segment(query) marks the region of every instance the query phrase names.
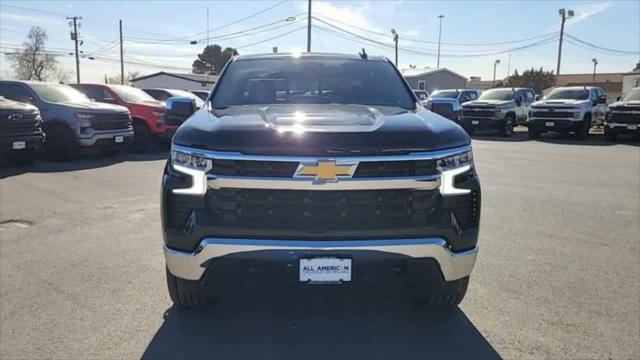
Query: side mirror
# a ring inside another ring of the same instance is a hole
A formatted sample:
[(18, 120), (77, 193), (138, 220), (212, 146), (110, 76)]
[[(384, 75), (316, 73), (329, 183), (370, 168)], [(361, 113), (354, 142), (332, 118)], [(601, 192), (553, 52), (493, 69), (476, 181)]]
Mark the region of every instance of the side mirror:
[(522, 100), (521, 98), (517, 98), (516, 97), (515, 102), (517, 106), (521, 106), (522, 104)]
[(619, 96), (616, 98), (616, 101), (620, 101), (622, 98), (623, 97)]
[(542, 100), (543, 96), (542, 98), (542, 95), (536, 95), (534, 99), (536, 100), (534, 101), (538, 101)]
[(607, 100), (607, 97), (604, 95), (600, 95), (598, 98), (597, 102), (600, 104), (606, 104)]
[(187, 97), (170, 97), (165, 101), (166, 113), (166, 120), (167, 124), (180, 124), (188, 118), (196, 111), (196, 107), (194, 99)]

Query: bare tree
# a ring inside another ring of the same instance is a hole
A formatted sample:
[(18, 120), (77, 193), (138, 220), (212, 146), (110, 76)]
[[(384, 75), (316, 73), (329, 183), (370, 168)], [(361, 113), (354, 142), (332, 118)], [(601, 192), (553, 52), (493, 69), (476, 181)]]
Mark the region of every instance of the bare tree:
[(31, 28), (27, 36), (27, 40), (23, 44), (23, 49), (19, 50), (15, 53), (6, 55), (8, 59), (12, 64), (17, 79), (25, 80), (37, 80), (42, 81), (56, 75), (57, 62), (54, 55), (47, 53), (45, 49), (45, 43), (47, 39), (46, 31), (37, 26)]
[[(140, 73), (139, 71), (128, 71), (124, 83), (125, 85), (129, 85), (130, 81), (135, 78), (139, 77)], [(105, 77), (105, 79), (106, 83), (111, 84), (120, 84), (121, 82), (121, 76), (119, 75), (115, 75), (113, 76)]]

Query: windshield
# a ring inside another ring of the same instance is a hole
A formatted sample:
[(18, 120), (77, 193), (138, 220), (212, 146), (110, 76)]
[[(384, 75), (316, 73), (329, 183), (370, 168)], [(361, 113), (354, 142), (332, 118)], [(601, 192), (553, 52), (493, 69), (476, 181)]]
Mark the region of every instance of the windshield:
[(627, 102), (632, 101), (640, 101), (640, 88), (634, 88), (624, 97), (623, 101)]
[(547, 97), (547, 99), (561, 99), (582, 100), (587, 100), (589, 97), (589, 91), (586, 89), (564, 89), (560, 88), (552, 91)]
[(197, 96), (192, 93), (182, 90), (170, 90), (171, 95), (173, 96), (188, 97), (194, 99), (197, 108), (201, 108), (204, 104), (204, 101)]
[(455, 90), (441, 90), (433, 93), (431, 97), (446, 98), (457, 98), (459, 92)]
[(124, 101), (128, 103), (158, 102), (148, 94), (141, 89), (125, 86), (112, 85), (111, 87), (114, 92)]
[(513, 100), (516, 92), (512, 89), (492, 89), (494, 90), (489, 90), (482, 93), (478, 100)]
[(92, 102), (85, 94), (67, 85), (49, 84), (41, 84), (31, 83), (30, 86), (42, 100), (49, 102), (80, 103)]
[(273, 59), (240, 60), (231, 63), (222, 77), (216, 89), (213, 101), (214, 108), (222, 108), (239, 105), (268, 104), (352, 104), (399, 107), (414, 110), (415, 106), (414, 100), (402, 79), (397, 73), (391, 64), (383, 61), (376, 61), (335, 59), (281, 58)]

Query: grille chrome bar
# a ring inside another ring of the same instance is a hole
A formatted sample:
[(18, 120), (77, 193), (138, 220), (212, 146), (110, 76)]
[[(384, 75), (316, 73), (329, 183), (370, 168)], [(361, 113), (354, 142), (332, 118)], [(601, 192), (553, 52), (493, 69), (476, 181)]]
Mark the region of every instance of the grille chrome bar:
[(244, 177), (210, 176), (208, 180), (208, 187), (213, 189), (230, 188), (248, 189), (297, 190), (375, 190), (398, 189), (433, 190), (439, 187), (441, 182), (440, 175), (433, 175), (429, 176), (407, 177), (377, 178), (347, 178), (332, 182), (328, 181), (314, 181), (313, 179), (297, 178), (250, 177)]

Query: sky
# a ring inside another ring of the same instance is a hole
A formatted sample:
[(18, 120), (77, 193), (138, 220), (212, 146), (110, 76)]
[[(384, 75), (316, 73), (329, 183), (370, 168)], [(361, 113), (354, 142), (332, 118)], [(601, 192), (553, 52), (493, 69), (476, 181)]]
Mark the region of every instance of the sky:
[[(330, 1), (312, 0), (312, 12), (314, 16), (311, 37), (312, 51), (325, 52), (358, 53), (363, 47), (370, 55), (382, 55), (394, 60), (393, 36), (390, 31), (395, 28), (399, 36), (399, 67), (436, 67), (439, 29), (439, 15), (444, 15), (442, 21), (440, 65), (468, 77), (478, 76), (491, 81), (495, 60), (501, 60), (496, 69), (498, 78), (506, 77), (509, 72), (534, 67), (555, 71), (558, 48), (557, 34), (560, 30), (561, 18), (558, 14), (559, 7), (574, 10), (576, 16), (566, 21), (565, 32), (576, 39), (563, 42), (561, 73), (592, 73), (594, 57), (598, 59), (597, 72), (630, 72), (640, 59), (640, 1), (417, 1)], [(136, 71), (142, 75), (159, 71), (190, 72), (192, 62), (207, 43), (207, 7), (209, 14), (209, 43), (236, 48), (240, 54), (271, 52), (276, 45), (280, 52), (305, 51), (307, 38), (306, 26), (307, 0), (197, 1), (0, 1), (0, 51), (11, 52), (24, 41), (30, 28), (37, 25), (48, 31), (47, 49), (58, 54), (58, 62), (71, 81), (75, 81), (75, 66), (68, 16), (81, 16), (79, 33), (82, 40), (81, 78), (83, 82), (102, 82), (105, 76), (119, 75), (118, 21), (123, 20), (125, 72)], [(10, 78), (12, 72), (10, 64), (3, 54), (0, 58), (0, 78)], [(598, 49), (588, 46), (584, 42), (608, 49)]]

